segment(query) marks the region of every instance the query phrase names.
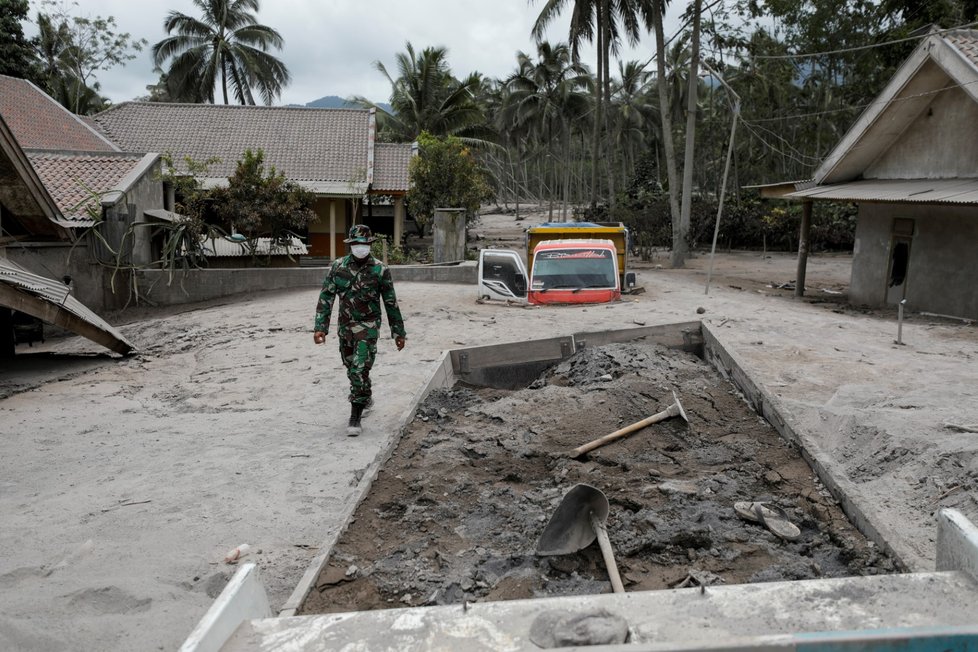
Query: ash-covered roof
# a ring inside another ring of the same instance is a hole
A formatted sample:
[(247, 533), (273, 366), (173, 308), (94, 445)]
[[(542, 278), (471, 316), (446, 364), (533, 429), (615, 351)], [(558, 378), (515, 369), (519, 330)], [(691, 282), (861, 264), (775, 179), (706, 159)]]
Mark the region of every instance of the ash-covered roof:
[(119, 150), (116, 146), (29, 81), (8, 76), (0, 75), (0, 113), (20, 145), (23, 149), (43, 149), (111, 152)]
[(141, 154), (127, 154), (115, 152), (70, 152), (35, 150), (25, 150), (28, 159), (47, 190), (70, 226), (88, 226), (93, 223), (92, 214), (99, 215), (101, 204), (105, 203), (111, 192), (112, 204), (118, 197), (112, 191), (126, 191), (147, 157)]
[(375, 168), (372, 188), (377, 192), (388, 191), (397, 193), (406, 192), (409, 186), (408, 167), (412, 155), (413, 149), (411, 144), (376, 143), (375, 148)]
[(945, 33), (944, 38), (960, 52), (978, 69), (978, 30), (968, 29), (970, 30), (956, 30)]
[(229, 177), (246, 150), (264, 150), (265, 166), (273, 166), (292, 181), (322, 181), (355, 182), (367, 179), (369, 111), (365, 109), (335, 109), (137, 102), (124, 102), (94, 116), (93, 120), (106, 135), (126, 151), (149, 151), (172, 154), (176, 163), (181, 164), (186, 155), (198, 163), (217, 156), (221, 161), (210, 165), (205, 176), (209, 178)]

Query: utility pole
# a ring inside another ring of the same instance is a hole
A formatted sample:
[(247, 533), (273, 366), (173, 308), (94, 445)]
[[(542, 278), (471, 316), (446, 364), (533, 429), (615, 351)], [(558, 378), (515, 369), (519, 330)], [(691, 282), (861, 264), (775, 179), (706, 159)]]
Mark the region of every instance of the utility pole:
[(725, 81), (721, 76), (704, 62), (702, 62), (703, 67), (711, 76), (716, 78), (733, 98), (733, 114), (726, 162), (723, 175), (713, 238), (707, 279), (705, 289), (705, 294), (709, 293), (712, 274), (714, 266), (714, 259), (728, 176), (734, 147), (736, 128), (740, 112), (740, 97)]

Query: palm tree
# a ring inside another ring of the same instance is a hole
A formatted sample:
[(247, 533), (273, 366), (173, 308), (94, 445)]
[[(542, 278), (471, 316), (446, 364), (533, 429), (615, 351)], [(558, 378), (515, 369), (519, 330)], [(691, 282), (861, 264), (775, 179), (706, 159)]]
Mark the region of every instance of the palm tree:
[(439, 136), (455, 135), (465, 140), (478, 140), (486, 136), (485, 117), (475, 98), (480, 94), (483, 80), (479, 73), (472, 73), (462, 80), (454, 79), (447, 61), (447, 50), (443, 47), (427, 47), (418, 54), (409, 41), (404, 52), (396, 54), (397, 76), (393, 76), (381, 62), (375, 62), (374, 67), (386, 77), (391, 86), (390, 104), (393, 111), (388, 112), (363, 98), (354, 98), (358, 103), (376, 108), (382, 122), (381, 126), (393, 140), (412, 141), (423, 131)]
[(548, 24), (558, 16), (568, 4), (572, 5), (569, 32), (569, 40), (572, 53), (576, 60), (581, 43), (596, 41), (597, 57), (594, 131), (592, 139), (592, 174), (591, 203), (593, 208), (597, 203), (597, 183), (600, 155), (600, 131), (605, 122), (604, 115), (606, 105), (610, 102), (610, 57), (619, 52), (622, 32), (632, 46), (638, 42), (642, 28), (651, 29), (656, 1), (652, 0), (546, 0), (531, 33), (537, 40), (541, 38)]
[(270, 105), (290, 81), (290, 73), (281, 61), (267, 52), (270, 47), (282, 49), (283, 39), (275, 29), (257, 23), (254, 13), (259, 10), (259, 0), (192, 0), (202, 13), (201, 20), (172, 10), (163, 23), (168, 36), (153, 46), (154, 64), (161, 67), (166, 60), (171, 60), (167, 73), (171, 88), (181, 100), (195, 102), (205, 100), (213, 103), (215, 87), (220, 84), (224, 103), (229, 104), (229, 86), (236, 101), (242, 104), (255, 104), (252, 88), (257, 89), (264, 103)]
[(616, 148), (621, 156), (621, 179), (628, 179), (632, 177), (641, 150), (646, 147), (650, 148), (658, 142), (660, 131), (656, 106), (649, 92), (652, 76), (639, 61), (619, 62), (619, 78), (615, 84), (609, 109), (609, 120)]
[[(565, 214), (570, 196), (570, 151), (572, 125), (579, 125), (590, 107), (586, 92), (592, 87), (591, 78), (587, 69), (573, 61), (569, 47), (563, 43), (553, 46), (545, 42), (537, 44), (538, 61), (523, 52), (517, 54), (518, 70), (506, 80), (506, 86), (509, 92), (504, 112), (508, 123), (517, 129), (524, 128), (542, 144), (550, 163), (553, 186), (561, 185)], [(555, 192), (550, 192), (550, 212), (552, 217)], [(558, 159), (563, 159), (563, 176), (557, 164)], [(554, 146), (555, 141), (562, 145), (559, 153)], [(546, 177), (546, 169), (540, 172)]]

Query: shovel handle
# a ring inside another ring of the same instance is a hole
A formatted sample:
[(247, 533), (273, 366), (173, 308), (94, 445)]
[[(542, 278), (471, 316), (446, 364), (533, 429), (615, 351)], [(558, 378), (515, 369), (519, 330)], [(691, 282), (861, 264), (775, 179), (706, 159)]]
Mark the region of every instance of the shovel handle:
[(592, 511), (590, 517), (591, 524), (596, 536), (601, 550), (612, 587), (614, 593), (625, 593), (624, 588), (619, 573), (605, 525), (597, 517)]
[(570, 456), (574, 458), (578, 457), (588, 452), (631, 433), (663, 420), (679, 415), (678, 404), (673, 403), (665, 410), (644, 419), (622, 428), (602, 437), (580, 446), (572, 450)]

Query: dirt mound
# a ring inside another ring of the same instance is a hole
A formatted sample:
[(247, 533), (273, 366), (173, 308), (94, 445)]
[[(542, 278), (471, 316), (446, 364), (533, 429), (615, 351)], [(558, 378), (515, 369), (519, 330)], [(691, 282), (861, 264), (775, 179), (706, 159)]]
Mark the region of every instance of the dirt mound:
[[(736, 390), (703, 361), (689, 354), (652, 345), (630, 343), (588, 348), (546, 372), (525, 389), (512, 391), (461, 386), (433, 392), (425, 401), (338, 544), (303, 609), (314, 613), (606, 592), (611, 589), (597, 544), (575, 554), (541, 558), (534, 553), (537, 541), (563, 495), (577, 482), (601, 488), (612, 505), (607, 527), (627, 590), (651, 590), (691, 584), (756, 582), (892, 572), (894, 565), (852, 527), (799, 454), (748, 407)], [(691, 420), (670, 419), (600, 448), (575, 461), (566, 454), (575, 447), (662, 410), (670, 404), (675, 389)], [(764, 500), (779, 505), (802, 531), (796, 542), (783, 541), (762, 526), (736, 516), (734, 502)]]

